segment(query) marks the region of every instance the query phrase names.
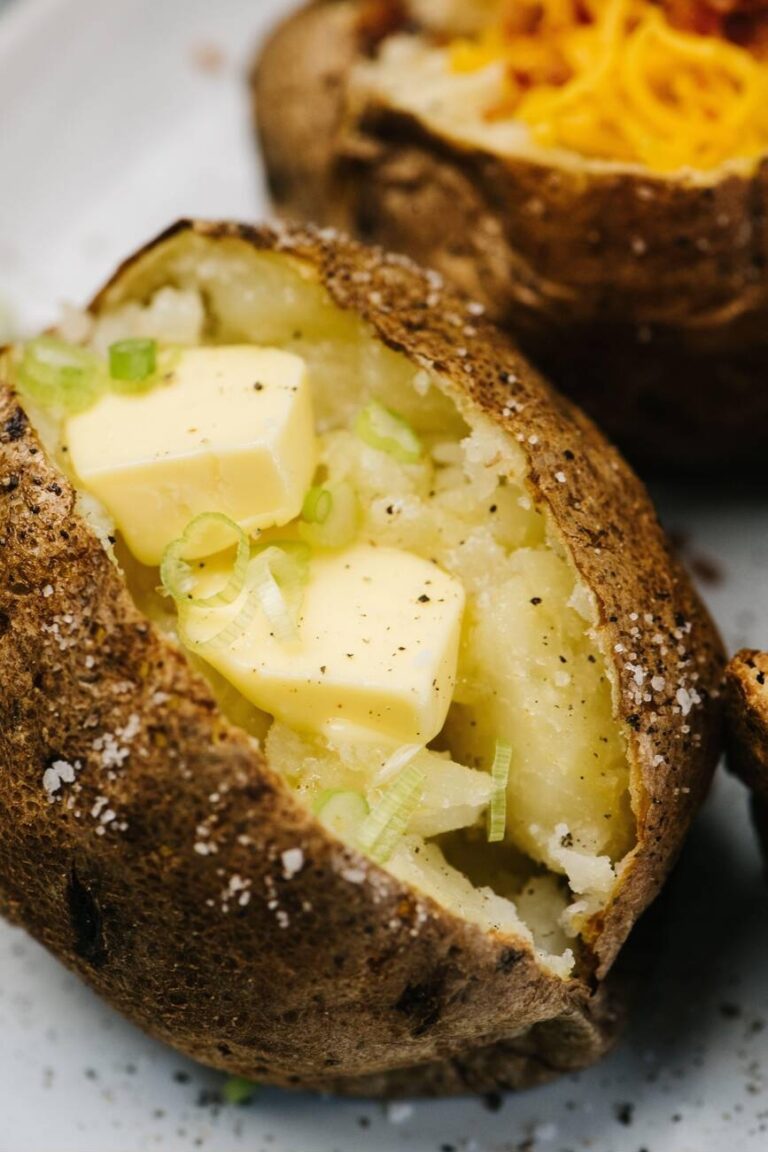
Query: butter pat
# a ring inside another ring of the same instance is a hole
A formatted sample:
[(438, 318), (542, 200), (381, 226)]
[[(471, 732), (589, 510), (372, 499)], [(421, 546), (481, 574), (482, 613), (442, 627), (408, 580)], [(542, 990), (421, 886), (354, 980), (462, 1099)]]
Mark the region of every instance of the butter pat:
[[(132, 554), (145, 565), (158, 565), (168, 544), (181, 535), (192, 518), (203, 512), (220, 512), (250, 531), (285, 524), (299, 514), (314, 471), (316, 454), (311, 400), (305, 365), (299, 357), (279, 350), (245, 345), (195, 348), (183, 351), (171, 376), (144, 393), (129, 395), (107, 392), (93, 407), (70, 418), (65, 433), (72, 467), (80, 483), (105, 505)], [(230, 541), (199, 540), (197, 555), (204, 555)]]
[[(340, 738), (382, 738), (395, 743), (428, 743), (443, 727), (453, 693), (465, 596), (462, 584), (427, 561), (398, 550), (357, 545), (342, 553), (313, 556), (304, 592), (297, 639), (281, 644), (271, 635), (268, 621), (258, 605), (253, 613), (241, 613), (248, 621), (242, 634), (224, 648), (213, 643), (202, 650), (203, 657), (251, 702), (292, 728)], [(192, 643), (221, 631), (242, 610), (245, 593), (234, 605), (214, 609), (182, 608), (183, 626)]]

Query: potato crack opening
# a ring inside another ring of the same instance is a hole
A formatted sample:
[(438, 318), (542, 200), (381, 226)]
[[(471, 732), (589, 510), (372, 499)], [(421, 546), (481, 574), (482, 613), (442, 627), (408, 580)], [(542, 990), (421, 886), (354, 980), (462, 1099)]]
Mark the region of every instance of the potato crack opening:
[[(176, 286), (134, 285), (138, 300), (105, 310), (96, 321), (80, 317), (80, 339), (101, 356), (115, 340), (149, 338), (186, 348), (255, 345), (297, 355), (306, 366), (315, 418), (316, 462), (301, 516), (276, 529), (259, 529), (259, 547), (288, 539), (306, 546), (312, 566), (351, 556), (355, 549), (411, 559), (462, 590), (463, 605), (455, 675), (440, 727), (412, 742), (360, 734), (354, 726), (320, 730), (281, 703), (275, 714), (254, 704), (227, 671), (181, 627), (174, 602), (160, 594), (157, 565), (139, 563), (97, 499), (80, 492), (81, 509), (106, 543), (116, 536), (115, 554), (137, 606), (163, 629), (187, 640), (188, 657), (206, 678), (225, 716), (260, 742), (268, 761), (331, 833), (368, 855), (394, 875), (467, 920), (531, 945), (549, 970), (564, 977), (571, 972), (580, 932), (609, 903), (621, 862), (634, 845), (627, 747), (614, 711), (614, 685), (600, 644), (592, 598), (527, 486), (527, 460), (519, 444), (488, 416), (477, 411), (451, 381), (387, 348), (360, 319), (337, 308), (310, 270), (295, 260), (232, 245), (220, 257), (180, 254), (171, 269)], [(342, 541), (302, 536), (297, 524), (323, 524), (321, 492), (353, 492), (356, 512), (343, 523)], [(46, 412), (34, 410), (35, 423), (66, 469), (61, 426)], [(489, 812), (501, 819), (502, 839), (489, 843)], [(503, 777), (490, 774), (502, 748), (509, 766)], [(418, 611), (430, 611), (428, 589), (415, 598)], [(405, 635), (394, 637), (396, 650), (410, 643)]]

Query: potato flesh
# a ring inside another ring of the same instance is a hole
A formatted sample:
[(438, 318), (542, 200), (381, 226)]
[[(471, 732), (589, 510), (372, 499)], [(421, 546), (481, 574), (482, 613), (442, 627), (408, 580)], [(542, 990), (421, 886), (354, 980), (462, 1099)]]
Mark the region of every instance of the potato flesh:
[[(575, 936), (587, 916), (607, 902), (621, 857), (633, 846), (634, 828), (628, 797), (629, 769), (623, 731), (613, 715), (612, 686), (592, 618), (591, 598), (527, 494), (523, 451), (485, 416), (461, 416), (447, 383), (379, 343), (359, 319), (336, 308), (307, 268), (295, 260), (225, 242), (221, 260), (179, 256), (174, 269), (176, 288), (156, 293), (145, 306), (130, 304), (100, 318), (91, 335), (92, 345), (102, 349), (118, 336), (146, 335), (190, 344), (252, 342), (293, 350), (308, 360), (318, 425), (321, 472), (326, 479), (352, 482), (365, 512), (359, 539), (408, 550), (436, 562), (463, 581), (469, 605), (459, 661), (459, 683), (446, 726), (434, 746), (469, 768), (488, 772), (496, 738), (508, 739), (514, 750), (508, 793), (508, 839), (529, 862), (500, 892), (472, 881), (446, 860), (440, 844), (409, 832), (386, 867), (469, 920), (531, 940), (545, 963), (564, 976), (573, 964), (565, 933)], [(322, 788), (355, 787), (376, 798), (375, 774), (381, 764), (382, 750), (331, 748), (306, 735), (283, 728), (239, 701), (231, 688), (209, 673), (209, 681), (228, 715), (264, 741), (268, 759), (311, 804)], [(423, 461), (406, 466), (367, 446), (348, 430), (356, 411), (374, 397), (409, 419), (427, 446)], [(478, 829), (470, 836), (471, 850), (496, 889), (495, 849)], [(460, 823), (481, 811), (485, 801), (472, 796), (472, 772), (465, 779), (468, 795), (452, 806)], [(144, 576), (145, 594), (130, 579), (141, 608), (152, 613), (151, 580)], [(417, 830), (434, 832), (436, 815), (422, 807)]]

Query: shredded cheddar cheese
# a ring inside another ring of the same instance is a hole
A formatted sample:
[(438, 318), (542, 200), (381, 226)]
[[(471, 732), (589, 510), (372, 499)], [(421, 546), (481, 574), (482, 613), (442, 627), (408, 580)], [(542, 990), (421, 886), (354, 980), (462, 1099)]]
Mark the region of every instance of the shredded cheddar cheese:
[(475, 38), (456, 41), (450, 47), (451, 67), (459, 73), (504, 64), (504, 80), (497, 102), (485, 109), (488, 120), (513, 118), (529, 125), (534, 139), (543, 146), (565, 148), (587, 156), (640, 163), (660, 173), (684, 168), (711, 169), (734, 157), (753, 157), (768, 151), (768, 54), (762, 46), (743, 47), (720, 36), (704, 35), (672, 26), (665, 11), (650, 0), (509, 0), (503, 18)]

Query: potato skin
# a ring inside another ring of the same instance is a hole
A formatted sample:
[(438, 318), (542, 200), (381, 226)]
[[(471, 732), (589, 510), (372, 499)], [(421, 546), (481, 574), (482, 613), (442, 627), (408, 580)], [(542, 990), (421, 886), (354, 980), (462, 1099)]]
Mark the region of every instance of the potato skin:
[[(252, 246), (298, 257), (314, 266), (335, 303), (362, 316), (384, 342), (450, 378), (462, 403), (481, 408), (527, 445), (532, 495), (547, 508), (599, 605), (601, 622), (619, 676), (617, 711), (627, 728), (638, 839), (612, 907), (592, 923), (574, 978), (562, 982), (543, 971), (523, 941), (484, 932), (434, 905), (327, 835), (268, 765), (252, 740), (221, 717), (205, 683), (173, 645), (138, 613), (117, 570), (77, 510), (71, 486), (47, 458), (11, 390), (0, 387), (0, 911), (23, 925), (126, 1016), (196, 1059), (260, 1081), (356, 1094), (443, 1093), (520, 1087), (597, 1060), (616, 1034), (617, 1010), (603, 979), (636, 919), (663, 884), (709, 781), (719, 751), (721, 646), (713, 626), (671, 554), (642, 485), (589, 421), (548, 388), (508, 341), (408, 262), (316, 233), (182, 222), (124, 265), (91, 306), (95, 312), (127, 299), (144, 299), (168, 280), (168, 267), (180, 255), (188, 269), (213, 252)], [(76, 778), (48, 798), (43, 772), (61, 760), (76, 767)], [(666, 679), (649, 708), (638, 702), (640, 668)], [(699, 696), (682, 723), (678, 685), (685, 683)], [(281, 854), (299, 847), (305, 864), (287, 877)]]
[(764, 855), (768, 860), (768, 688), (768, 653), (744, 648), (732, 658), (726, 670), (727, 750), (729, 767), (742, 779), (752, 793), (752, 808), (755, 826), (761, 842)]
[[(768, 397), (759, 384), (768, 370), (768, 157), (748, 176), (729, 173), (709, 185), (686, 174), (670, 180), (630, 167), (602, 173), (582, 164), (567, 168), (523, 159), (506, 160), (435, 135), (420, 121), (367, 99), (346, 107), (349, 72), (375, 41), (365, 29), (366, 0), (321, 0), (289, 18), (269, 40), (252, 72), (254, 112), (276, 207), (288, 217), (331, 223), (437, 269), (463, 291), (486, 305), (492, 318), (510, 330), (523, 349), (557, 385), (580, 402), (629, 455), (650, 471), (705, 471), (739, 458), (741, 465), (757, 464), (765, 451)], [(333, 85), (320, 88), (316, 44), (334, 26)], [(294, 147), (293, 108), (301, 107), (304, 136), (315, 141), (313, 148)], [(286, 81), (284, 62), (291, 60), (291, 81)]]
[(764, 803), (768, 803), (768, 675), (768, 653), (744, 648), (731, 659), (726, 671), (726, 697), (728, 717), (728, 744), (729, 764)]

